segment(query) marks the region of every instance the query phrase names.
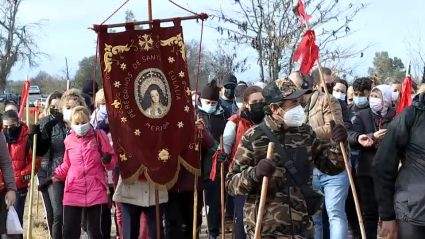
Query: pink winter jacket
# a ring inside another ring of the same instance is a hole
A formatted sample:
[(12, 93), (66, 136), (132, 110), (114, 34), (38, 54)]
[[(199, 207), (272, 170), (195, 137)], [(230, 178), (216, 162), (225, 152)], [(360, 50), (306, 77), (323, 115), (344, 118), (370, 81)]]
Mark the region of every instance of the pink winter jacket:
[[(108, 170), (114, 169), (117, 163), (117, 158), (111, 146), (105, 133), (101, 130), (97, 130), (99, 147), (93, 129), (90, 129), (86, 136), (80, 137), (72, 130), (64, 142), (65, 146), (65, 152), (62, 164), (57, 167), (55, 171), (55, 176), (59, 179), (66, 179), (65, 184), (65, 189), (63, 201), (63, 205), (82, 207), (89, 207), (95, 205), (103, 204), (108, 202), (107, 191), (107, 186), (104, 168)], [(111, 156), (111, 162), (107, 165), (102, 163), (101, 155), (99, 149), (103, 153), (109, 153)]]

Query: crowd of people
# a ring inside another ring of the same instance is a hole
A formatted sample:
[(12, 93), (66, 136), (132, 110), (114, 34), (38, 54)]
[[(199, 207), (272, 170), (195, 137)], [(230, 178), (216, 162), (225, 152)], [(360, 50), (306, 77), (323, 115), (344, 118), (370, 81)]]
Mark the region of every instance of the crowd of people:
[[(208, 239), (217, 239), (221, 233), (232, 233), (235, 239), (254, 238), (263, 177), (269, 177), (266, 203), (261, 226), (261, 238), (274, 239), (336, 239), (361, 238), (359, 221), (363, 222), (367, 239), (376, 239), (379, 231), (384, 238), (418, 239), (425, 236), (425, 175), (425, 142), (421, 135), (425, 126), (425, 89), (414, 84), (411, 90), (412, 103), (397, 115), (396, 109), (402, 93), (401, 84), (376, 84), (375, 80), (368, 77), (356, 78), (350, 86), (344, 79), (334, 78), (330, 69), (322, 68), (323, 81), (317, 68), (310, 76), (296, 72), (267, 84), (260, 82), (250, 86), (230, 73), (218, 82), (212, 79), (200, 92), (192, 92), (197, 130), (202, 131), (201, 156), (202, 175), (197, 184), (197, 223), (198, 239), (204, 213), (206, 221)], [(156, 217), (155, 184), (142, 177), (130, 186), (121, 179), (117, 156), (114, 151), (103, 90), (87, 80), (81, 90), (71, 89), (63, 93), (51, 92), (39, 123), (31, 126), (19, 120), (17, 103), (7, 103), (3, 114), (0, 141), (0, 234), (7, 239), (6, 222), (9, 207), (14, 206), (22, 226), (26, 199), (31, 175), (33, 137), (37, 134), (36, 169), (39, 189), (43, 199), (49, 236), (54, 239), (79, 239), (82, 234), (91, 239), (104, 239), (114, 237), (123, 239), (156, 238), (158, 232), (163, 239), (192, 239), (194, 215), (194, 175), (181, 166), (178, 181), (170, 190), (158, 189), (160, 218)], [(353, 185), (357, 190), (362, 220), (357, 217), (354, 199), (351, 192)], [(343, 149), (349, 156), (349, 164), (355, 184), (351, 185), (344, 160)], [(225, 181), (225, 210), (222, 215), (220, 188)], [(267, 158), (268, 142), (276, 143), (273, 158)], [(222, 179), (219, 173), (221, 165), (225, 166), (226, 176)], [(110, 235), (113, 222), (116, 228), (116, 235)], [(225, 231), (220, 228), (224, 217)], [(161, 226), (157, 232), (157, 220)]]

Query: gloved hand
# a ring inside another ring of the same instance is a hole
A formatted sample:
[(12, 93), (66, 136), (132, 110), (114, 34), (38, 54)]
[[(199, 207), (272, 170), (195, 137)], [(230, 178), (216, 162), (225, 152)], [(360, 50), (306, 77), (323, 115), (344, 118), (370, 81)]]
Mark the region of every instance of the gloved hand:
[(217, 162), (219, 163), (223, 163), (227, 161), (228, 156), (227, 154), (223, 152), (224, 153), (219, 153), (217, 156)]
[(348, 134), (346, 128), (341, 124), (335, 124), (335, 121), (332, 120), (330, 123), (332, 131), (332, 140), (337, 143), (344, 142), (347, 140), (348, 136)]
[(108, 164), (110, 163), (112, 158), (111, 159), (111, 155), (108, 153), (104, 153), (103, 157), (102, 158), (102, 163), (104, 164)]
[(255, 169), (255, 175), (258, 180), (260, 180), (264, 177), (271, 177), (274, 172), (277, 166), (277, 164), (271, 159), (269, 159), (265, 158), (267, 159), (262, 159), (258, 164)]
[(30, 128), (30, 135), (35, 135), (40, 133), (40, 125), (38, 124), (34, 125), (31, 125)]
[(22, 180), (25, 181), (29, 181), (31, 178), (31, 174), (27, 175), (22, 176)]

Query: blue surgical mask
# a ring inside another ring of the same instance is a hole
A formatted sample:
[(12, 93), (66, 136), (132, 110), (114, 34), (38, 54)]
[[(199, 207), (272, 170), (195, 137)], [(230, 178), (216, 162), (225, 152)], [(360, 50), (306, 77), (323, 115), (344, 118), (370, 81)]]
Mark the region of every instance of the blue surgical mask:
[(239, 110), (240, 109), (243, 107), (243, 102), (236, 102), (236, 104)]
[(72, 113), (71, 109), (66, 109), (62, 111), (63, 115), (63, 119), (66, 121), (71, 121), (71, 113)]
[(353, 97), (354, 104), (359, 107), (364, 107), (366, 106), (368, 102), (368, 98), (366, 97)]
[(107, 114), (107, 110), (106, 105), (100, 105), (99, 107), (99, 111), (102, 115), (106, 115)]
[(90, 129), (90, 127), (91, 127), (89, 123), (85, 123), (87, 124), (79, 125), (73, 125), (71, 126), (75, 133), (79, 136), (85, 136)]
[(209, 114), (213, 113), (214, 112), (215, 112), (217, 106), (215, 105), (202, 105), (202, 107), (200, 107), (201, 110)]
[(332, 93), (333, 95), (336, 99), (345, 101), (346, 95), (345, 93), (333, 91), (335, 92)]

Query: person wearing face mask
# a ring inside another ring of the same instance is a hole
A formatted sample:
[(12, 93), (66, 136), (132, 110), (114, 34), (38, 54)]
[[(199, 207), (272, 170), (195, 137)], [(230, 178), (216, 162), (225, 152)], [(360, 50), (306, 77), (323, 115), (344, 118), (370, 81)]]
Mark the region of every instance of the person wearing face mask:
[(53, 220), (51, 233), (53, 239), (62, 239), (63, 208), (62, 203), (64, 188), (64, 182), (52, 182), (50, 179), (53, 174), (56, 167), (62, 163), (65, 151), (64, 141), (70, 129), (71, 113), (72, 109), (78, 106), (86, 106), (80, 91), (76, 89), (70, 89), (63, 94), (60, 100), (58, 107), (54, 109), (50, 108), (50, 115), (40, 119), (40, 123), (32, 127), (31, 134), (37, 134), (37, 155), (42, 157), (41, 166), (38, 173), (39, 179), (39, 190), (42, 192), (47, 192), (53, 214), (52, 219)]
[[(32, 157), (31, 140), (28, 138), (29, 134), (29, 127), (24, 123), (19, 121), (18, 113), (10, 109), (2, 115), (3, 127), (3, 132), (6, 138), (7, 146), (11, 159), (17, 188), (16, 195), (16, 200), (14, 204), (21, 226), (23, 226), (23, 216), (24, 214), (26, 197), (28, 192), (28, 185), (31, 177), (32, 161)], [(36, 157), (35, 170), (37, 171), (40, 165), (41, 159), (42, 158)], [(23, 238), (23, 235), (19, 235), (20, 238)]]
[(371, 89), (372, 82), (369, 78), (365, 77), (364, 77), (356, 79), (353, 83), (353, 100), (354, 104), (349, 105), (348, 109), (350, 118), (353, 122), (353, 119), (356, 113), (363, 109), (369, 108), (369, 104), (368, 99)]
[[(257, 86), (249, 86), (244, 92), (241, 100), (243, 103), (238, 112), (229, 118), (224, 131), (223, 135), (224, 153), (222, 153), (217, 156), (217, 160), (219, 163), (228, 162), (231, 170), (232, 161), (239, 145), (239, 143), (242, 137), (249, 128), (262, 122), (264, 115), (263, 108), (265, 104), (261, 91), (263, 90)], [(233, 216), (234, 209), (229, 206), (229, 196), (226, 201), (226, 219), (229, 220), (235, 221), (234, 231), (235, 239), (245, 239), (246, 235), (243, 224), (243, 205), (244, 207), (246, 197), (242, 194), (237, 196), (233, 197), (233, 203), (236, 209), (235, 218)]]
[(215, 79), (205, 86), (197, 103), (196, 114), (197, 120), (202, 120), (205, 126), (210, 132), (214, 139), (214, 146), (208, 149), (201, 149), (202, 163), (202, 175), (204, 180), (205, 190), (205, 200), (209, 209), (207, 215), (209, 224), (208, 229), (209, 239), (213, 239), (217, 238), (220, 232), (221, 219), (220, 206), (220, 176), (219, 172), (214, 180), (210, 179), (211, 171), (220, 172), (220, 164), (216, 164), (216, 166), (213, 170), (213, 157), (218, 149), (220, 138), (224, 131), (227, 120), (230, 116), (230, 113), (227, 108), (219, 104), (219, 93), (220, 89), (217, 87)]
[[(347, 230), (347, 218), (345, 212), (345, 202), (348, 194), (349, 186), (348, 173), (343, 169), (339, 175), (330, 175), (316, 167), (313, 172), (313, 185), (315, 190), (325, 193), (325, 208), (322, 214), (314, 216), (313, 219), (315, 223), (315, 239), (339, 238), (344, 239), (348, 237)], [(331, 140), (331, 124), (334, 116), (336, 123), (344, 123), (349, 129), (350, 125), (347, 118), (345, 122), (342, 111), (341, 102), (332, 96), (329, 105), (328, 97), (325, 93), (321, 91), (320, 77), (317, 69), (312, 73), (313, 77), (304, 76), (306, 82), (310, 85), (316, 85), (316, 90), (309, 94), (304, 95), (302, 99), (302, 103), (305, 113), (303, 122), (310, 125), (321, 141), (328, 142)], [(325, 68), (322, 70), (327, 81), (328, 93), (333, 94), (332, 82), (333, 78), (330, 72)], [(299, 73), (297, 77), (291, 77), (292, 81), (301, 89), (303, 80)]]
[(105, 119), (107, 118), (107, 110), (105, 101), (105, 97), (103, 89), (101, 89), (96, 93), (95, 102), (95, 107), (96, 107), (91, 116), (90, 122), (93, 128), (96, 129), (100, 123), (101, 122)]
[(324, 87), (326, 86), (328, 91), (328, 93), (332, 94), (333, 85), (334, 81), (334, 78), (332, 74), (332, 70), (328, 68), (325, 67), (321, 67), (324, 79), (326, 85), (325, 86), (323, 84), (320, 77), (320, 72), (318, 68), (317, 68), (314, 70), (313, 70), (311, 75), (314, 80), (313, 84), (313, 88), (319, 91), (324, 92), (325, 92)]
[[(55, 182), (61, 182), (65, 181), (65, 189), (63, 199), (63, 217), (66, 219), (63, 223), (63, 239), (79, 239), (81, 234), (80, 225), (83, 212), (87, 215), (87, 229), (89, 238), (98, 239), (105, 238), (102, 236), (101, 223), (102, 205), (108, 203), (108, 198), (106, 185), (105, 170), (110, 170), (114, 169), (117, 163), (117, 157), (114, 152), (105, 133), (101, 130), (96, 132), (89, 123), (90, 113), (88, 109), (82, 106), (73, 107), (70, 123), (71, 128), (69, 136), (64, 140), (65, 148), (65, 152), (62, 163), (56, 167), (52, 181)], [(93, 149), (93, 145), (98, 146)]]
[(237, 78), (232, 74), (227, 74), (223, 77), (222, 81), (221, 94), (219, 102), (223, 107), (227, 108), (231, 107), (234, 103), (235, 95), (235, 89), (237, 85)]
[(378, 205), (375, 197), (372, 162), (380, 143), (386, 132), (387, 127), (396, 115), (396, 109), (392, 107), (392, 98), (391, 87), (387, 85), (380, 85), (372, 89), (369, 99), (370, 108), (359, 111), (354, 118), (352, 132), (349, 137), (349, 141), (352, 149), (360, 150), (356, 173), (356, 179), (358, 190), (359, 200), (366, 232), (368, 238), (377, 238), (378, 214)]
[[(48, 97), (46, 101), (47, 104), (42, 113), (45, 116), (40, 116), (41, 125), (45, 125), (49, 121), (55, 118), (59, 113), (58, 109), (61, 98), (63, 93), (57, 92), (52, 92)], [(53, 215), (52, 208), (48, 192), (44, 189), (41, 193), (43, 201), (46, 214), (47, 227), (49, 232), (49, 235), (52, 236)], [(49, 162), (50, 153), (45, 153), (44, 155), (40, 152), (44, 150), (37, 148), (37, 155), (42, 157), (42, 163), (40, 168), (37, 174), (38, 182), (44, 182), (49, 179), (46, 175), (47, 166), (46, 162)], [(39, 130), (39, 125), (35, 125), (30, 129), (30, 133), (29, 137), (31, 141), (34, 135), (34, 131)]]
[(247, 85), (243, 84), (239, 84), (235, 89), (235, 100), (231, 106), (229, 107), (228, 108), (229, 112), (233, 115), (237, 113), (239, 109), (243, 107), (243, 96), (245, 91), (248, 87)]
[[(248, 237), (253, 237), (255, 229), (256, 219), (261, 192), (261, 182), (264, 177), (269, 177), (267, 196), (261, 229), (261, 237), (278, 239), (291, 238), (309, 239), (314, 238), (314, 226), (311, 216), (319, 214), (323, 196), (312, 189), (312, 178), (313, 168), (316, 167), (330, 175), (336, 175), (344, 171), (344, 162), (338, 143), (342, 142), (346, 143), (347, 132), (343, 125), (331, 121), (332, 128), (331, 141), (324, 145), (309, 125), (303, 124), (304, 112), (299, 99), (304, 95), (312, 92), (310, 90), (300, 89), (291, 81), (287, 79), (278, 79), (265, 87), (262, 91), (266, 105), (264, 109), (265, 117), (263, 122), (249, 129), (242, 137), (233, 161), (232, 169), (226, 176), (226, 188), (231, 195), (246, 195), (245, 212), (245, 226)], [(275, 142), (274, 159), (266, 158), (268, 142)]]

